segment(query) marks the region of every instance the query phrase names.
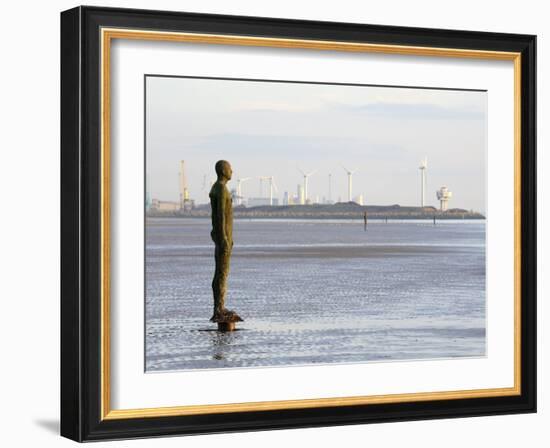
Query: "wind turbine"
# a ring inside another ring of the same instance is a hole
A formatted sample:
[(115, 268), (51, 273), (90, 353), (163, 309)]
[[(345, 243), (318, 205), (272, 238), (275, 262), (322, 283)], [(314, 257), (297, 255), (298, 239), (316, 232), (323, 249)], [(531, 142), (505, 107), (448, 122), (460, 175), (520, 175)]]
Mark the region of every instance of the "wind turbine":
[(251, 177), (247, 177), (245, 178), (238, 178), (237, 181), (237, 186), (236, 190), (237, 198), (237, 204), (240, 205), (242, 204), (242, 198), (241, 183), (251, 179)]
[(303, 176), (304, 178), (304, 204), (307, 203), (308, 199), (308, 178), (317, 172), (315, 170), (309, 173), (306, 173), (299, 168), (298, 169)]
[(419, 169), (421, 173), (421, 207), (425, 207), (425, 200), (426, 180), (427, 158), (426, 156), (421, 162), (420, 165)]
[(277, 187), (274, 181), (274, 176), (263, 176), (259, 178), (261, 183), (262, 180), (267, 180), (269, 181), (270, 189), (270, 197), (269, 195), (270, 201), (270, 206), (274, 205), (273, 204), (273, 190), (278, 191)]
[(348, 176), (348, 202), (351, 202), (352, 200), (352, 175), (357, 171), (351, 171), (342, 165), (342, 167), (346, 172)]

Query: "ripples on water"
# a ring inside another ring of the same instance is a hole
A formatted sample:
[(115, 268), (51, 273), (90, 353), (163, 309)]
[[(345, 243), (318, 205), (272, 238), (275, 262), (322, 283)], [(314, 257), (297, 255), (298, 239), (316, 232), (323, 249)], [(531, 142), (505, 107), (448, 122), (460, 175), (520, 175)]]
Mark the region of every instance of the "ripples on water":
[(226, 306), (237, 311), (245, 319), (233, 333), (218, 333), (209, 321), (213, 305), (211, 284), (214, 267), (213, 244), (210, 239), (210, 222), (206, 219), (159, 218), (146, 221), (146, 371), (294, 365), (485, 356), (485, 221), (442, 222), (435, 226), (427, 222), (372, 222), (364, 233), (362, 221), (236, 220), (234, 224), (234, 245)]

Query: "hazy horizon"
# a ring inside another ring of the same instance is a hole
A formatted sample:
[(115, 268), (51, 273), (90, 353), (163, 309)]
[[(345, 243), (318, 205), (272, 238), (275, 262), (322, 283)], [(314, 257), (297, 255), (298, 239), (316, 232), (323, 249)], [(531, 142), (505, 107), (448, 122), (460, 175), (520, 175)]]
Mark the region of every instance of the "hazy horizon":
[[(185, 160), (190, 197), (198, 203), (206, 203), (210, 182), (215, 179), (214, 163), (221, 158), (231, 162), (234, 174), (229, 186), (234, 189), (238, 178), (253, 177), (241, 185), (244, 197), (260, 197), (260, 176), (273, 176), (279, 191), (273, 195), (281, 202), (284, 191), (296, 196), (297, 184), (303, 184), (302, 172), (316, 172), (309, 179), (309, 199), (328, 198), (329, 174), (331, 174), (332, 201), (347, 201), (347, 175), (343, 167), (353, 171), (353, 196), (363, 195), (365, 205), (420, 205), (420, 160), (428, 158), (426, 205), (438, 206), (435, 191), (445, 184), (453, 194), (448, 207), (470, 209), (485, 213), (487, 93), (478, 91), (433, 90), (397, 87), (354, 86), (162, 77), (146, 77), (146, 169), (149, 194), (152, 198), (175, 201), (179, 198), (179, 160)], [(266, 181), (264, 181), (263, 196), (269, 195)]]

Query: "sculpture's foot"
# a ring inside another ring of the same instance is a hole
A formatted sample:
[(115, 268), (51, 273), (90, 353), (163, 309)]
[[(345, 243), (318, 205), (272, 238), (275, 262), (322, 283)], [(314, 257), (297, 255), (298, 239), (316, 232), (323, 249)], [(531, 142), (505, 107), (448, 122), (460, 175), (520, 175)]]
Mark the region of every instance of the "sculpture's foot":
[(235, 311), (229, 310), (224, 308), (224, 309), (217, 311), (216, 310), (210, 320), (211, 322), (220, 323), (233, 323), (238, 322), (243, 320)]
[(218, 327), (218, 331), (224, 332), (228, 332), (236, 330), (235, 329), (235, 322), (219, 322), (217, 323)]

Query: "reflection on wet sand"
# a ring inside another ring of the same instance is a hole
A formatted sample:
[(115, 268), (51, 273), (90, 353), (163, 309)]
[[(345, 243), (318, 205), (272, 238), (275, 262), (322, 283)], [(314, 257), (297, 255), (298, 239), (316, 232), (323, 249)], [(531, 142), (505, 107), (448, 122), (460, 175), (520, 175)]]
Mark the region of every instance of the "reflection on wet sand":
[(213, 269), (213, 248), (209, 237), (207, 220), (157, 219), (148, 221), (146, 271), (146, 367), (148, 371), (277, 366), (479, 356), (485, 356), (485, 222), (446, 222), (435, 227), (422, 222), (369, 222), (368, 232), (355, 222), (235, 221), (235, 244), (229, 284), (228, 301), (238, 309), (245, 320), (238, 332), (219, 334), (208, 321), (211, 313), (211, 281)]

